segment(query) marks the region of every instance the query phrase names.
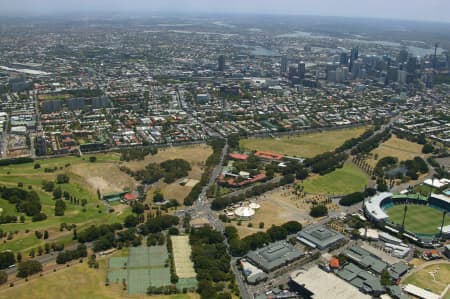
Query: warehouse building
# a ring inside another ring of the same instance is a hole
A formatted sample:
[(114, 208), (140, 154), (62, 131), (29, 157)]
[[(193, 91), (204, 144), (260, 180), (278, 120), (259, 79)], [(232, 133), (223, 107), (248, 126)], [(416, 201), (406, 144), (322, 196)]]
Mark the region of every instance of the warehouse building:
[(278, 241), (260, 249), (255, 250), (250, 252), (246, 255), (246, 259), (267, 273), (273, 271), (282, 267), (290, 263), (303, 257), (305, 254), (286, 241)]
[(320, 227), (308, 228), (301, 231), (297, 234), (297, 239), (308, 246), (313, 248), (317, 248), (321, 250), (328, 248), (345, 240), (345, 237), (341, 234), (335, 231), (324, 226), (318, 226)]

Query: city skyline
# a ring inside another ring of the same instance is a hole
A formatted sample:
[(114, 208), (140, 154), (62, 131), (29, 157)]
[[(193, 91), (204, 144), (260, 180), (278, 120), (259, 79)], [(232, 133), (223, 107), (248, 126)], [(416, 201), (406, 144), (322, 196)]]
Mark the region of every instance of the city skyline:
[(86, 13), (119, 12), (125, 14), (165, 12), (184, 13), (228, 13), (273, 14), (308, 15), (354, 17), (362, 17), (444, 22), (450, 22), (450, 17), (446, 12), (450, 10), (450, 2), (443, 0), (390, 1), (384, 0), (377, 1), (369, 0), (362, 5), (358, 0), (343, 0), (338, 2), (329, 0), (322, 0), (313, 3), (305, 0), (296, 1), (290, 0), (275, 1), (269, 0), (254, 0), (244, 1), (230, 0), (225, 3), (217, 1), (196, 0), (180, 1), (181, 0), (152, 1), (134, 0), (125, 2), (116, 0), (79, 1), (31, 0), (23, 0), (15, 1), (5, 0), (0, 2), (0, 9), (3, 15), (33, 14), (42, 15), (65, 13)]

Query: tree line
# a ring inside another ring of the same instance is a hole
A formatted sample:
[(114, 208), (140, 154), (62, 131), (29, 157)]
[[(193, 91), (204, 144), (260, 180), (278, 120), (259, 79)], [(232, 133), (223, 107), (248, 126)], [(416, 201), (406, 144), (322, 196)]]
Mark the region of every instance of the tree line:
[(41, 212), (42, 205), (41, 204), (39, 195), (34, 191), (30, 191), (24, 190), (20, 188), (10, 188), (3, 186), (0, 190), (1, 197), (6, 200), (11, 204), (14, 204), (16, 207), (16, 212), (23, 213), (32, 218), (33, 221), (38, 221), (46, 219), (46, 215)]
[(203, 227), (205, 228), (193, 229), (190, 234), (190, 242), (192, 249), (192, 253), (191, 257), (197, 274), (198, 283), (198, 287), (197, 291), (200, 295), (201, 299), (226, 299), (231, 298), (230, 293), (225, 291), (225, 283), (227, 282), (234, 281), (234, 276), (230, 268), (230, 258), (227, 253), (227, 249), (224, 243), (224, 238), (221, 233), (214, 230), (209, 227)]
[(225, 145), (225, 140), (221, 139), (213, 139), (207, 143), (213, 148), (213, 152), (207, 159), (205, 163), (205, 169), (203, 172), (200, 182), (195, 185), (191, 190), (189, 194), (184, 198), (184, 205), (189, 206), (193, 205), (193, 203), (197, 200), (201, 193), (204, 186), (208, 184), (210, 177), (215, 166), (220, 162), (222, 150)]
[(269, 182), (262, 184), (257, 185), (246, 191), (246, 192), (236, 196), (222, 197), (215, 198), (211, 203), (211, 209), (216, 210), (221, 210), (232, 204), (244, 201), (248, 198), (260, 195), (284, 185), (290, 184), (295, 181), (295, 177), (293, 174), (289, 174), (282, 177), (279, 182)]
[(351, 150), (351, 154), (353, 155), (360, 154), (366, 154), (370, 153), (373, 149), (377, 148), (380, 144), (386, 141), (391, 138), (392, 135), (390, 129), (387, 129), (382, 132), (381, 132), (362, 142), (357, 145)]
[(140, 161), (144, 160), (147, 155), (152, 154), (150, 155), (155, 155), (158, 153), (158, 149), (155, 147), (143, 147), (145, 148), (141, 148), (122, 150), (120, 152), (121, 155), (120, 160), (123, 161), (127, 161), (125, 162), (134, 161)]
[(165, 183), (171, 183), (180, 178), (187, 176), (191, 168), (190, 163), (183, 159), (174, 159), (172, 160), (167, 160), (159, 164), (157, 163), (150, 163), (143, 170), (134, 171), (124, 166), (120, 167), (120, 170), (132, 176), (137, 180), (145, 184), (150, 184), (154, 183), (163, 178)]

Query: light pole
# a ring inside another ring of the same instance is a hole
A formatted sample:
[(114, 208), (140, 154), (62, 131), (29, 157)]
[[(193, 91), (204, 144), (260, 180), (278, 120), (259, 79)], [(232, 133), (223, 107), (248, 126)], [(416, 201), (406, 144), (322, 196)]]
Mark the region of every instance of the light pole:
[(404, 212), (402, 224), (402, 232), (404, 232), (406, 216), (408, 208), (407, 204), (405, 204), (404, 208)]
[(444, 222), (445, 224), (445, 219), (447, 212), (448, 211), (444, 211), (443, 214), (441, 226), (440, 233), (440, 239), (442, 239), (443, 232)]

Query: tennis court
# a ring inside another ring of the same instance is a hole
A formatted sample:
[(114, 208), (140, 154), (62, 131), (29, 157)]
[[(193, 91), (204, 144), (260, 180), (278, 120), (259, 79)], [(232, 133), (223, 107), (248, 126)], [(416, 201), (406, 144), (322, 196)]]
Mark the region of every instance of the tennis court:
[(144, 294), (148, 291), (147, 290), (150, 285), (150, 270), (146, 269), (130, 269), (128, 272), (128, 293), (131, 295)]
[(109, 268), (112, 269), (116, 269), (126, 267), (128, 262), (128, 257), (113, 257), (109, 259)]
[(114, 270), (110, 270), (108, 273), (108, 278), (110, 283), (122, 283), (123, 279), (125, 279), (125, 281), (128, 281), (128, 270), (124, 269), (118, 269)]
[(168, 257), (167, 247), (163, 246), (153, 246), (151, 247), (143, 246), (131, 247), (129, 253), (129, 257), (111, 257), (109, 260), (109, 265), (108, 278), (111, 283), (122, 283), (123, 279), (126, 280), (128, 287), (128, 294), (133, 295), (146, 294), (147, 290), (149, 286), (159, 287), (171, 285), (170, 276), (170, 268), (166, 264)]
[(191, 249), (188, 236), (172, 236), (171, 239), (172, 240), (175, 269), (176, 273), (179, 278), (195, 278), (196, 276), (193, 263), (190, 258), (191, 254)]

